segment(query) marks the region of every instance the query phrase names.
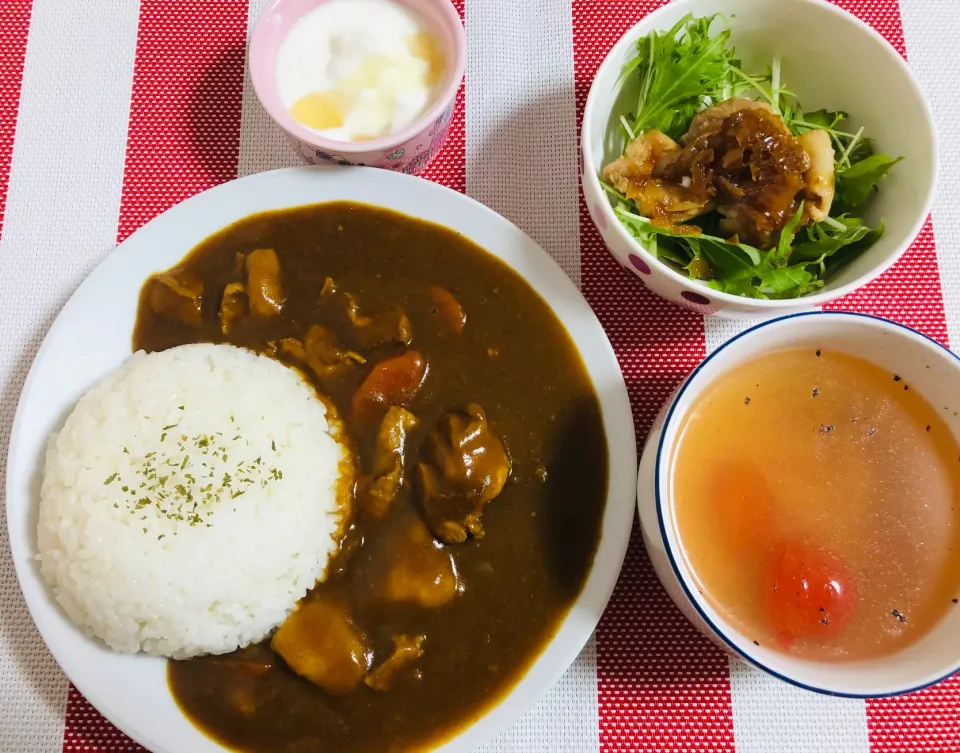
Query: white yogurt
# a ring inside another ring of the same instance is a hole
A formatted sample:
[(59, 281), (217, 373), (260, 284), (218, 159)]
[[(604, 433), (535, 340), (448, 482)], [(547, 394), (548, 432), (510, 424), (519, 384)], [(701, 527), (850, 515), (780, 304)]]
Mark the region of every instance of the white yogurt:
[(281, 45), (277, 62), (277, 83), (281, 101), (295, 120), (321, 136), (338, 141), (362, 141), (395, 133), (410, 125), (427, 110), (438, 94), (443, 77), (444, 62), (435, 36), (424, 20), (407, 8), (390, 0), (329, 0), (304, 15), (293, 27)]

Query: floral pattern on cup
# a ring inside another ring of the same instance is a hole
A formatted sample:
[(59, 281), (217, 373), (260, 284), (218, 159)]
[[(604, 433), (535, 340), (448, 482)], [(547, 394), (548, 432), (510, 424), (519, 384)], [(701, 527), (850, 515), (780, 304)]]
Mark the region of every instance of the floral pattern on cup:
[(387, 153), (383, 152), (364, 162), (352, 161), (341, 155), (320, 149), (301, 141), (296, 142), (299, 150), (304, 157), (314, 164), (330, 164), (368, 166), (402, 172), (413, 175), (419, 175), (440, 150), (448, 134), (454, 109), (452, 104), (434, 120), (428, 131), (424, 131), (411, 140)]
[(320, 150), (315, 150), (315, 157), (322, 162), (331, 162), (342, 165), (355, 165), (342, 156), (329, 154)]
[[(405, 173), (414, 175), (419, 174), (441, 149), (447, 137), (452, 118), (453, 108), (450, 107), (436, 120), (429, 133), (432, 137), (430, 142), (426, 149), (416, 153), (414, 157), (403, 170)], [(422, 145), (418, 145), (419, 150)]]

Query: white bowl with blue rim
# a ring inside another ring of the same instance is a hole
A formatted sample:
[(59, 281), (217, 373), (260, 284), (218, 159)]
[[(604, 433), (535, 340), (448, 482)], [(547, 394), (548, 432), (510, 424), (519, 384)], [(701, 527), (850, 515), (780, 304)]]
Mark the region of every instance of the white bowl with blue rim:
[(678, 433), (705, 388), (745, 361), (767, 354), (772, 350), (796, 347), (839, 351), (858, 356), (900, 376), (938, 410), (955, 438), (960, 438), (960, 358), (930, 338), (907, 327), (876, 317), (846, 312), (807, 312), (766, 321), (735, 337), (714, 351), (695, 369), (669, 399), (655, 421), (644, 448), (638, 472), (638, 506), (644, 544), (661, 583), (685, 616), (719, 646), (781, 679), (803, 688), (833, 695), (862, 698), (890, 696), (910, 692), (940, 681), (960, 670), (960, 603), (951, 610), (933, 629), (916, 642), (887, 656), (842, 662), (802, 659), (756, 643), (722, 616), (700, 592), (681, 548), (672, 506), (670, 470), (678, 444)]

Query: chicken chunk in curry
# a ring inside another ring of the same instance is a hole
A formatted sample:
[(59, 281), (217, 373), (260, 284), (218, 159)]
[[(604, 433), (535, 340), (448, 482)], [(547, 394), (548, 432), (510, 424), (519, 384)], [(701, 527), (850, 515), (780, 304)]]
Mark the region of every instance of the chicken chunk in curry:
[(403, 604), (430, 609), (441, 607), (453, 600), (461, 588), (452, 556), (443, 546), (437, 543), (421, 520), (414, 515), (402, 515), (393, 519), (391, 527), (378, 539), (370, 544), (368, 556), (357, 563), (357, 584), (371, 607)]
[(420, 423), (411, 412), (400, 406), (390, 406), (377, 434), (374, 474), (362, 479), (358, 496), (364, 511), (376, 518), (383, 518), (389, 511), (396, 495), (404, 481), (404, 453), (407, 434)]
[(178, 321), (195, 327), (201, 323), (204, 288), (203, 282), (175, 272), (156, 275), (149, 281), (146, 294), (149, 305), (153, 312), (164, 318)]
[(245, 285), (235, 282), (226, 285), (222, 294), (219, 316), (221, 331), (225, 336), (229, 336), (236, 323), (249, 313), (249, 308)]
[(352, 366), (365, 363), (366, 359), (358, 353), (343, 349), (335, 334), (327, 328), (320, 325), (312, 325), (308, 330), (302, 342), (295, 338), (282, 338), (278, 344), (281, 352), (290, 356), (300, 363), (309, 367), (316, 376), (323, 380), (336, 377)]
[(314, 597), (305, 601), (283, 622), (272, 638), (271, 647), (293, 671), (334, 695), (344, 694), (358, 686), (367, 672), (366, 648), (362, 638), (354, 628), (345, 608), (332, 601)]
[(283, 310), (284, 296), (281, 284), (281, 273), (279, 259), (274, 249), (258, 249), (253, 251), (246, 257), (247, 285), (251, 312), (258, 317), (275, 317)]
[(355, 294), (341, 290), (333, 278), (326, 277), (320, 291), (320, 302), (328, 304), (332, 302), (341, 308), (353, 330), (351, 335), (359, 348), (372, 349), (388, 343), (397, 343), (408, 345), (413, 341), (413, 326), (405, 310), (398, 307), (376, 316), (362, 313), (359, 301)]
[(407, 345), (413, 341), (413, 327), (407, 315), (402, 309), (398, 308), (377, 317), (366, 316), (359, 313), (359, 307), (353, 296), (348, 295), (347, 313), (349, 318), (355, 327), (354, 336), (359, 346), (368, 349), (372, 349), (391, 342)]
[(464, 542), (469, 535), (479, 539), (484, 535), (480, 519), (485, 505), (499, 495), (511, 472), (511, 462), (502, 441), (491, 431), (485, 411), (478, 404), (472, 403), (463, 411), (454, 411), (444, 416), (428, 437), (423, 461), (418, 464), (418, 478), (421, 503), (429, 527), (440, 540), (451, 544)]
[(375, 690), (384, 691), (389, 689), (397, 675), (407, 668), (423, 655), (423, 647), (426, 637), (422, 635), (412, 636), (402, 634), (394, 637), (394, 651), (384, 662), (368, 673), (364, 680), (365, 685)]

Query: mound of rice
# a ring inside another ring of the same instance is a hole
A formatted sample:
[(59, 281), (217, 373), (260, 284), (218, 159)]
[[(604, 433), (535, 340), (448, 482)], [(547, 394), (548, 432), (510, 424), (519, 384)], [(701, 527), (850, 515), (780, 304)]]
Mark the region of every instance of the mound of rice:
[(338, 441), (339, 421), (296, 372), (271, 359), (228, 345), (188, 345), (149, 355), (138, 353), (84, 396), (48, 447), (39, 513), (38, 542), (41, 571), (66, 613), (83, 629), (116, 650), (183, 658), (206, 653), (224, 653), (264, 638), (323, 576), (341, 532), (353, 470), (351, 453)]

